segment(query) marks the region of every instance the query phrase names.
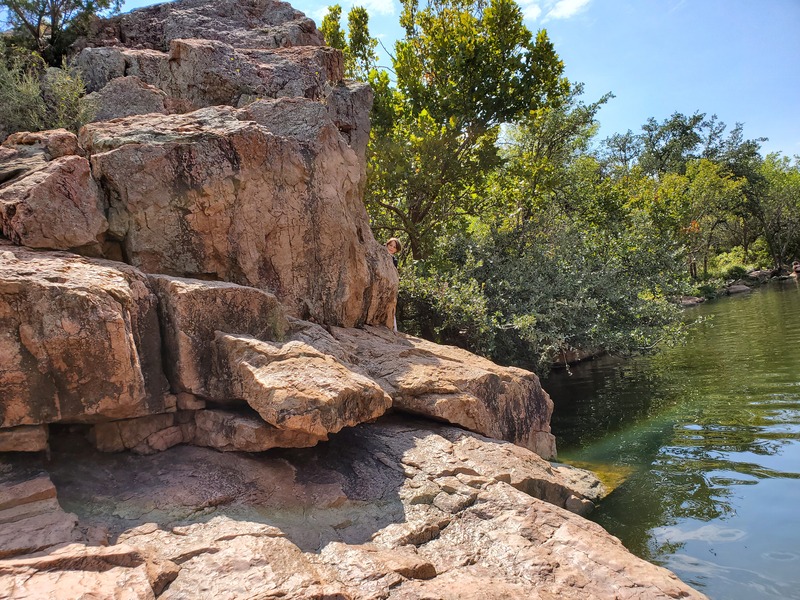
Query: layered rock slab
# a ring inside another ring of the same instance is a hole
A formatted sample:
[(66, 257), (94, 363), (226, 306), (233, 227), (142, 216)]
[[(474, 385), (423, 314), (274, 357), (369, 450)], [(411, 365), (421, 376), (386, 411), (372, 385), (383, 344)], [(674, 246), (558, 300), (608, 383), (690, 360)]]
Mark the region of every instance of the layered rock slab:
[[(34, 461), (23, 459), (4, 460), (0, 453), (0, 565), (3, 559), (46, 550), (54, 546), (88, 540), (78, 526), (78, 519), (76, 515), (64, 512), (56, 501), (56, 490), (48, 474), (41, 466), (41, 461)], [(0, 568), (0, 582), (3, 582), (3, 572)]]
[[(476, 590), (506, 598), (704, 598), (667, 571), (634, 557), (600, 527), (554, 505), (530, 496), (505, 481), (508, 465), (526, 451), (453, 428), (396, 418), (345, 430), (325, 445), (306, 450), (286, 450), (270, 456), (224, 455), (197, 448), (181, 447), (150, 457), (90, 454), (74, 443), (54, 443), (53, 475), (62, 504), (77, 511), (84, 524), (109, 527), (115, 540), (157, 563), (178, 565), (177, 573), (161, 598), (239, 598), (245, 595), (305, 598), (332, 595), (354, 599), (475, 597)], [(553, 478), (551, 465), (528, 452), (516, 481)], [(566, 488), (562, 498), (577, 491)]]
[[(258, 289), (219, 282), (207, 282), (157, 275), (150, 278), (160, 300), (165, 345), (173, 390), (187, 392), (226, 405), (245, 403), (254, 409), (267, 424), (286, 433), (257, 436), (275, 443), (282, 439), (290, 446), (310, 445), (346, 427), (376, 418), (389, 408), (391, 400), (375, 382), (350, 368), (332, 355), (317, 349), (305, 341), (294, 337), (284, 308), (273, 295)], [(292, 320), (293, 328), (318, 327)]]
[(0, 241), (0, 398), (0, 428), (63, 422), (82, 423), (140, 416), (167, 411), (166, 381), (162, 373), (160, 355), (161, 340), (156, 310), (157, 300), (150, 290), (145, 275), (123, 264), (87, 259), (72, 254), (56, 252), (36, 252)]
[(102, 598), (106, 600), (155, 600), (152, 571), (145, 558), (135, 549), (121, 545), (110, 547), (97, 547), (74, 544), (60, 547), (52, 551), (29, 557), (0, 561), (0, 581), (4, 586), (4, 598), (58, 598), (62, 600), (89, 598)]
[(510, 441), (547, 458), (556, 456), (555, 440), (549, 425), (554, 403), (542, 388), (538, 377), (531, 372), (511, 367), (502, 367), (459, 348), (438, 345), (412, 336), (396, 335), (383, 328), (366, 327), (362, 329), (332, 328), (332, 334), (351, 362), (381, 385), (392, 398), (395, 408), (449, 422), (493, 438)]
[(148, 455), (163, 451), (179, 444), (188, 444), (226, 451), (261, 452), (275, 448), (313, 447), (327, 435), (320, 436), (301, 430), (282, 430), (267, 423), (256, 414), (244, 414), (227, 410), (202, 409), (182, 411), (103, 423), (93, 426), (88, 436), (95, 447), (104, 452), (120, 452), (128, 450), (138, 454)]

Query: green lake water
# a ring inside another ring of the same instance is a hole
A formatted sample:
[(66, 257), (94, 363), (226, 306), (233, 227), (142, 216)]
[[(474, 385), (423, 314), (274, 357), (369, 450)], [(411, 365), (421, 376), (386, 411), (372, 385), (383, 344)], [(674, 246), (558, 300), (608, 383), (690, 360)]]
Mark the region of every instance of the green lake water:
[(559, 459), (594, 471), (615, 488), (591, 517), (619, 539), (635, 554), (672, 570), (683, 580), (716, 600), (800, 599), (800, 287), (794, 279), (768, 285), (742, 296), (733, 296), (687, 310), (688, 318), (705, 317), (691, 333), (686, 344), (653, 355), (626, 360), (603, 358), (572, 367), (572, 374), (557, 371), (542, 383), (556, 404), (551, 426), (558, 441)]

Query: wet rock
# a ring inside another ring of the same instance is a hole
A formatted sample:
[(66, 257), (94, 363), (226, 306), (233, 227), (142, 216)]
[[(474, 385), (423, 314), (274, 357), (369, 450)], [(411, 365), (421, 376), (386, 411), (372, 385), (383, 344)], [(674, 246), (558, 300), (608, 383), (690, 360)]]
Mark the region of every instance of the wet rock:
[(742, 284), (734, 284), (726, 288), (726, 293), (729, 295), (739, 294), (743, 293), (747, 293), (752, 291), (750, 287), (746, 285)]

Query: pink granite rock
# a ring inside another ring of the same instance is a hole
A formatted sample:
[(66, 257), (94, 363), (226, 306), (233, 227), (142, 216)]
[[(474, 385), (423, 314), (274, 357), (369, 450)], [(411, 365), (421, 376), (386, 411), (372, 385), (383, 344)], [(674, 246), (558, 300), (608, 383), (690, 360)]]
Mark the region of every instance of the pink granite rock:
[(156, 311), (156, 298), (149, 289), (146, 277), (134, 269), (122, 264), (91, 260), (67, 253), (33, 251), (0, 242), (0, 357), (3, 368), (0, 372), (0, 427), (62, 422), (92, 422), (138, 416), (165, 410), (165, 380), (161, 369), (159, 328)]

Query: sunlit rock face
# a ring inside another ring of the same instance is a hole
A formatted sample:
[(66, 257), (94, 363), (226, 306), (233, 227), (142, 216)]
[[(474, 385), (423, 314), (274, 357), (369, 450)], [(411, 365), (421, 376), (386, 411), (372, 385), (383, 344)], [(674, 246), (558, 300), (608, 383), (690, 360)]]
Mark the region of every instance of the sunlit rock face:
[(363, 167), (323, 109), (318, 121), (292, 131), (290, 136), (275, 134), (235, 108), (213, 107), (182, 115), (147, 115), (88, 125), (82, 130), (81, 143), (91, 156), (92, 172), (109, 202), (109, 239), (118, 240), (125, 260), (146, 272), (225, 281), (260, 288), (275, 294), (293, 316), (349, 327), (367, 323), (385, 325), (391, 323), (398, 277), (384, 249), (374, 240), (360, 194)]
[[(100, 448), (150, 453), (186, 442), (230, 450), (312, 445), (343, 429), (378, 417), (391, 407), (443, 420), (553, 456), (555, 449), (548, 423), (552, 405), (533, 374), (495, 366), (470, 354), (387, 332), (394, 315), (398, 278), (388, 254), (372, 235), (362, 199), (372, 93), (366, 85), (343, 81), (342, 53), (326, 47), (313, 23), (284, 3), (241, 1), (216, 2), (187, 1), (151, 7), (96, 24), (92, 34), (78, 45), (74, 59), (84, 75), (102, 120), (84, 126), (78, 138), (64, 130), (10, 136), (1, 150), (0, 217), (6, 239), (19, 246), (75, 252), (92, 259), (50, 252), (31, 253), (11, 244), (3, 255), (4, 354), (10, 367), (0, 373), (6, 401), (0, 409), (5, 427), (94, 422), (93, 439)], [(370, 333), (351, 331), (350, 327), (374, 326)]]
[(550, 432), (550, 419), (553, 408), (552, 400), (542, 388), (537, 376), (531, 372), (511, 367), (501, 367), (487, 360), (455, 347), (443, 346), (408, 336), (398, 336), (383, 328), (346, 329), (334, 328), (332, 332), (337, 341), (359, 367), (380, 382), (392, 397), (395, 408), (449, 422), (496, 439), (508, 440), (547, 458), (556, 456), (555, 439)]
[(82, 248), (87, 251), (99, 252), (99, 243), (108, 226), (99, 189), (92, 177), (88, 160), (84, 157), (74, 134), (62, 129), (36, 133), (22, 132), (10, 135), (0, 147), (0, 230), (5, 237), (16, 243), (33, 248), (48, 248), (65, 250)]

